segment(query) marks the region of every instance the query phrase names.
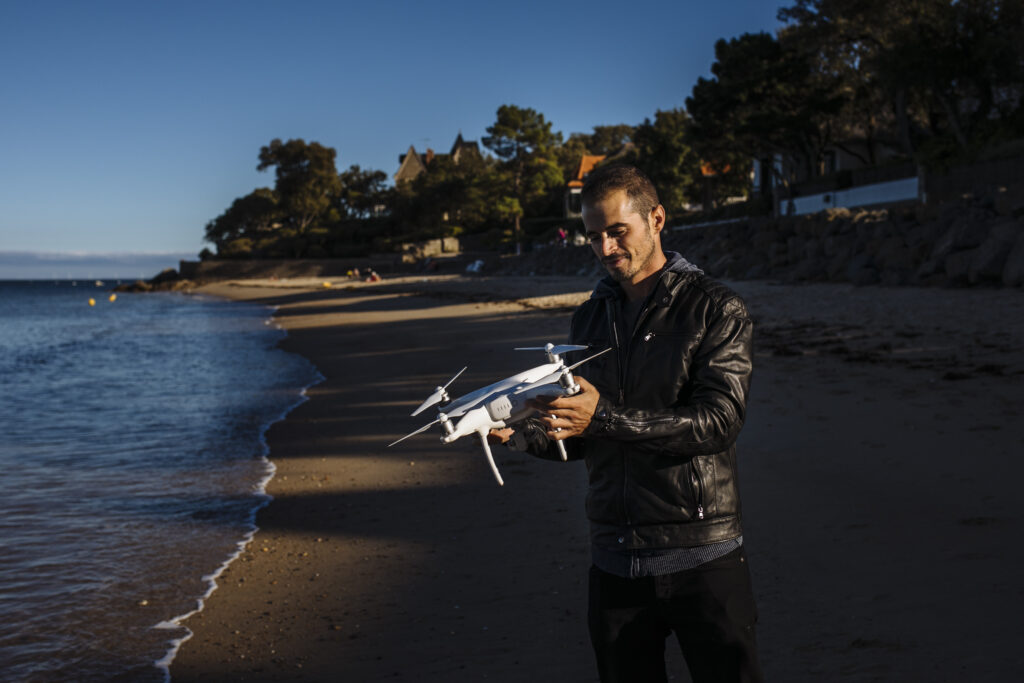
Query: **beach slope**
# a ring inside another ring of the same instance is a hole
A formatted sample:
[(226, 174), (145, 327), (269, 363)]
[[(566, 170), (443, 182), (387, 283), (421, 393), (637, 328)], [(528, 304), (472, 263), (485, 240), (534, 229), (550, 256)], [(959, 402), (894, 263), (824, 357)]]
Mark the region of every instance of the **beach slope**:
[[(586, 625), (587, 530), (582, 507), (586, 485), (583, 465), (539, 461), (498, 448), (494, 454), (507, 484), (500, 488), (471, 438), (443, 447), (432, 431), (389, 449), (385, 445), (426, 422), (407, 416), (422, 399), (465, 365), (470, 367), (452, 389), (467, 391), (523, 369), (536, 360), (509, 349), (564, 340), (571, 308), (593, 283), (571, 278), (466, 279), (449, 277), (364, 284), (263, 281), (207, 286), (205, 293), (278, 305), (275, 320), (290, 332), (283, 346), (312, 360), (326, 379), (308, 390), (309, 400), (268, 431), (270, 457), (277, 467), (255, 539), (225, 573), (205, 609), (186, 623), (196, 635), (185, 643), (170, 670), (174, 681), (263, 680), (594, 681)], [(765, 670), (771, 680), (1012, 680), (1024, 674), (1014, 620), (1024, 601), (1018, 578), (1022, 521), (1016, 491), (1023, 474), (1024, 429), (1019, 418), (1024, 365), (1024, 298), (1019, 291), (961, 291), (735, 282), (756, 320), (755, 371), (748, 418), (739, 443), (747, 546), (761, 615), (759, 634)], [(688, 680), (675, 646), (667, 648), (675, 681)]]

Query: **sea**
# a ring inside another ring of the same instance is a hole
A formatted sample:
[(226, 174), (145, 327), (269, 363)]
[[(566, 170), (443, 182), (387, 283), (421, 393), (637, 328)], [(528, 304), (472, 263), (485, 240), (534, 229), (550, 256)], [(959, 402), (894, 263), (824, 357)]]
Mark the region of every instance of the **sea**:
[(183, 621), (200, 609), (215, 587), (218, 575), (253, 536), (256, 511), (270, 500), (264, 488), (273, 474), (264, 437), (267, 428), (304, 400), (305, 389), (323, 379), (308, 361), (277, 347), (285, 333), (273, 325), (269, 307), (176, 293), (111, 294), (111, 283), (88, 281), (0, 281), (0, 681), (165, 681), (178, 646), (191, 635)]

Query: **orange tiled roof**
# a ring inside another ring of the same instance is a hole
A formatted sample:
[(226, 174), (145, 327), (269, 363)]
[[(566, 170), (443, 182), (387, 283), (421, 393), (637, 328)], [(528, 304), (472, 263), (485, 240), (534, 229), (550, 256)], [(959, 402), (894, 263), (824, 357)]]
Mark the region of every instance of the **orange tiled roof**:
[(582, 187), (584, 178), (592, 171), (595, 166), (606, 158), (606, 155), (583, 155), (574, 178), (568, 182), (568, 187)]

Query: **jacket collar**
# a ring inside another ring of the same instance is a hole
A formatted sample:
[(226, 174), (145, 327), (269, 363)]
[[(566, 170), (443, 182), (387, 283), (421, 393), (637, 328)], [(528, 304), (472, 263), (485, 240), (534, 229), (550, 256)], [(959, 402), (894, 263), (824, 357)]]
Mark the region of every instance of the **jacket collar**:
[[(667, 305), (671, 300), (679, 285), (690, 276), (704, 273), (701, 269), (688, 261), (675, 251), (665, 251), (666, 261), (660, 276), (650, 297), (652, 301)], [(624, 291), (617, 281), (609, 275), (599, 281), (593, 293), (591, 298), (618, 298), (624, 296)]]

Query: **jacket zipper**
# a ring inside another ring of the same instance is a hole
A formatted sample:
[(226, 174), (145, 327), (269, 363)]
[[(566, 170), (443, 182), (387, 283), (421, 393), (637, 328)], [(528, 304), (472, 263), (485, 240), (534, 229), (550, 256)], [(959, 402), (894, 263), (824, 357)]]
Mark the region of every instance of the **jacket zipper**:
[(618, 397), (619, 405), (624, 405), (624, 379), (622, 349), (621, 341), (618, 332), (614, 308), (615, 304), (611, 297), (606, 300), (606, 311), (611, 329), (612, 336), (616, 349), (616, 362), (618, 373)]
[[(625, 358), (623, 358), (621, 341), (618, 331), (616, 308), (618, 308), (618, 301), (609, 297), (606, 301), (606, 309), (617, 351), (617, 367), (619, 371), (618, 394), (620, 407), (625, 405), (625, 384), (633, 342), (637, 334), (649, 313), (650, 307), (645, 305), (638, 316), (634, 328), (630, 331), (629, 346), (625, 351)], [(628, 466), (628, 458), (623, 457), (623, 482), (622, 495), (624, 516), (627, 525), (631, 524), (626, 502), (627, 498), (629, 473)], [(699, 511), (702, 519), (703, 512)]]
[(704, 489), (703, 480), (700, 473), (700, 469), (696, 461), (695, 457), (691, 462), (692, 467), (697, 484), (698, 493), (697, 500), (697, 511), (699, 520), (704, 520), (704, 509), (703, 505), (704, 499)]
[[(618, 331), (615, 312), (616, 301), (609, 297), (606, 301), (606, 311), (610, 325), (612, 336), (616, 349), (616, 362), (618, 373), (618, 405), (624, 405), (624, 372), (621, 341)], [(628, 460), (623, 454), (622, 508), (624, 520), (627, 526), (631, 525), (630, 517), (627, 504), (628, 480), (629, 473), (628, 468)], [(624, 543), (624, 537), (619, 537), (619, 542)]]

